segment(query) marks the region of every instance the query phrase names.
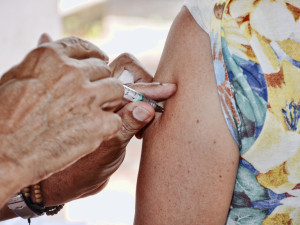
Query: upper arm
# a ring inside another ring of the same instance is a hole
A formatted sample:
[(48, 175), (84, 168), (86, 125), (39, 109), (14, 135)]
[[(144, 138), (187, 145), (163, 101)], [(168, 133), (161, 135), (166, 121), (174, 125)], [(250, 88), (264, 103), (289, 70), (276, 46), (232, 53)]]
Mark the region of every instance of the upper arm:
[(218, 97), (210, 46), (209, 37), (196, 23), (186, 8), (183, 8), (175, 20), (170, 31), (160, 63), (155, 77), (155, 81), (177, 83), (177, 93), (165, 103), (165, 112), (160, 115), (156, 114), (156, 118), (146, 131), (144, 136), (143, 147), (137, 190), (137, 201), (135, 223), (140, 224), (224, 224), (232, 196), (239, 156), (237, 147), (231, 135), (224, 119)]

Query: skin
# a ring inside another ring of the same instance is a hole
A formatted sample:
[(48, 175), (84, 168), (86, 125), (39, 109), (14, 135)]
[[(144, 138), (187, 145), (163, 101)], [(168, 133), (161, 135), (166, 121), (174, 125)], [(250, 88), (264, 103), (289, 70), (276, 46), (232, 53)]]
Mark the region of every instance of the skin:
[(177, 93), (165, 102), (165, 112), (155, 117), (155, 119), (147, 129), (144, 135), (143, 148), (137, 187), (135, 225), (158, 224), (170, 224), (174, 225), (193, 224), (221, 224), (225, 223), (233, 192), (239, 157), (238, 148), (231, 135), (224, 119), (218, 97), (212, 61), (209, 37), (207, 33), (198, 26), (186, 8), (182, 8), (171, 28), (154, 80), (160, 82), (177, 83)]
[[(83, 157), (68, 167), (61, 171), (54, 174), (41, 182), (41, 187), (43, 198), (43, 202), (46, 207), (62, 204), (80, 198), (92, 195), (97, 193), (103, 189), (114, 171), (118, 169), (125, 156), (127, 144), (134, 135), (142, 136), (142, 128), (152, 121), (155, 115), (153, 107), (144, 102), (123, 102), (116, 112), (122, 119), (122, 128), (114, 135), (109, 139), (105, 141), (93, 152)], [(152, 83), (153, 77), (145, 69), (136, 58), (129, 54), (125, 53), (116, 58), (110, 65), (112, 76), (118, 78), (125, 68), (134, 75), (134, 83), (127, 85), (156, 100), (166, 99), (171, 96), (176, 90), (176, 85), (172, 84), (166, 84)], [(0, 211), (0, 220), (6, 220), (15, 217), (14, 213), (5, 206)], [(51, 39), (45, 39), (48, 43)]]
[[(237, 169), (239, 156), (238, 149), (229, 131), (223, 116), (219, 102), (213, 68), (209, 38), (207, 34), (197, 25), (187, 9), (183, 8), (175, 20), (169, 34), (163, 54), (154, 81), (177, 84), (177, 93), (165, 102), (165, 113), (156, 115), (154, 120), (144, 133), (143, 150), (138, 180), (136, 206), (135, 224), (170, 224), (174, 225), (191, 224), (224, 224), (231, 200)], [(99, 189), (86, 187), (88, 191), (80, 197), (91, 194), (102, 188), (103, 183), (99, 183)], [(144, 126), (141, 126), (132, 133), (135, 133)], [(123, 114), (123, 124), (126, 119)], [(76, 185), (73, 179), (70, 183)], [(127, 66), (120, 66), (121, 70)], [(115, 139), (111, 144), (116, 143)], [(130, 103), (124, 107), (129, 107)], [(117, 148), (122, 149), (121, 145)]]
[(0, 160), (0, 206), (4, 205), (8, 198), (23, 187), (34, 183), (64, 168), (97, 148), (102, 141), (106, 140), (116, 133), (121, 127), (121, 118), (113, 112), (121, 104), (123, 93), (123, 88), (120, 82), (115, 79), (110, 78), (110, 69), (107, 64), (108, 58), (102, 51), (90, 43), (74, 37), (71, 37), (54, 42), (45, 43), (30, 52), (22, 62), (4, 74), (0, 81), (0, 102), (1, 106), (0, 119), (0, 149), (1, 153)]
[[(108, 141), (104, 141), (97, 149), (96, 151), (86, 156), (63, 171), (54, 175), (48, 179), (42, 182), (44, 200), (46, 205), (55, 205), (65, 203), (80, 198), (95, 194), (102, 190), (105, 186), (109, 178), (119, 167), (123, 161), (126, 151), (126, 146), (134, 135), (143, 136), (139, 132), (154, 119), (155, 112), (152, 106), (144, 102), (135, 102), (129, 103), (125, 101), (122, 108), (116, 112), (122, 119), (122, 129)], [(152, 83), (153, 77), (147, 72), (136, 58), (129, 54), (122, 54), (110, 64), (114, 77), (118, 77), (125, 69), (134, 74), (134, 84), (127, 85), (155, 100), (165, 99), (170, 97), (176, 91), (176, 86), (172, 84), (164, 84)], [(137, 112), (140, 118), (135, 117)], [(57, 185), (58, 181), (61, 185)]]

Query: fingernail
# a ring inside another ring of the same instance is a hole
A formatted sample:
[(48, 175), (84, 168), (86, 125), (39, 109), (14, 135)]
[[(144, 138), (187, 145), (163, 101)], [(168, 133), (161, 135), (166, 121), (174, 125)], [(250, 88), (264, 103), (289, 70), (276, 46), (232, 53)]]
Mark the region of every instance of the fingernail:
[(145, 109), (146, 108), (140, 107), (136, 107), (133, 111), (132, 113), (134, 118), (137, 120), (141, 121), (145, 121), (151, 117), (151, 116), (150, 112)]
[(174, 86), (176, 84), (166, 83), (161, 83), (162, 86), (169, 86), (173, 85)]
[(159, 82), (153, 82), (148, 84), (157, 85), (161, 85), (161, 83)]

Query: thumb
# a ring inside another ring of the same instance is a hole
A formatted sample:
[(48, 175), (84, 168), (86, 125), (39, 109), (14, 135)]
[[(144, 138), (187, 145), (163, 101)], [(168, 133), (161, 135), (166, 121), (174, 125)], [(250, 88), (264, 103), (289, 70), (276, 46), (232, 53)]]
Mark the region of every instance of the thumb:
[(129, 103), (122, 108), (118, 113), (122, 119), (122, 129), (120, 132), (122, 141), (126, 142), (128, 141), (137, 133), (148, 124), (151, 122), (155, 115), (155, 111), (153, 107), (147, 103), (143, 102), (131, 102), (133, 103)]

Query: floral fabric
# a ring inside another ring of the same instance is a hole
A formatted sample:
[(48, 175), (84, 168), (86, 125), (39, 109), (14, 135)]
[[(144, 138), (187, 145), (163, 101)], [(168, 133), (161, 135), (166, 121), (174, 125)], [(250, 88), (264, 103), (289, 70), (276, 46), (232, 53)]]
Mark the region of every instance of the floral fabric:
[(300, 71), (300, 0), (187, 0), (185, 4), (197, 22), (210, 36), (214, 67), (221, 104), (228, 126), (240, 150), (240, 160), (233, 197), (227, 220), (227, 225), (272, 224), (300, 224)]

